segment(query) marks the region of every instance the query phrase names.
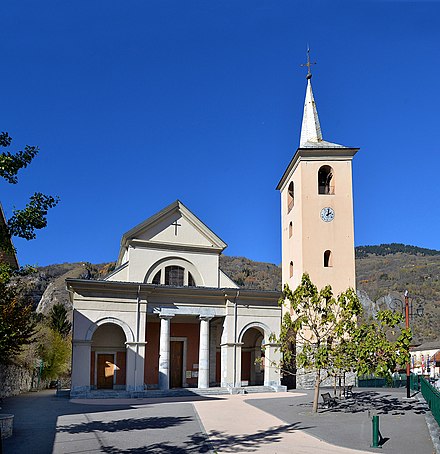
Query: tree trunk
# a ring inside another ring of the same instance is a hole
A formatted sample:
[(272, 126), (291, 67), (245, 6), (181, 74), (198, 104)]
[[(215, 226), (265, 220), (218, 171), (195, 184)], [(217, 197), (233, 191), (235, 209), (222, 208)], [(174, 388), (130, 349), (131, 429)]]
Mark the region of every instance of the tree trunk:
[(318, 369), (316, 373), (314, 392), (313, 411), (314, 412), (316, 413), (318, 411), (319, 389), (320, 391), (320, 369)]

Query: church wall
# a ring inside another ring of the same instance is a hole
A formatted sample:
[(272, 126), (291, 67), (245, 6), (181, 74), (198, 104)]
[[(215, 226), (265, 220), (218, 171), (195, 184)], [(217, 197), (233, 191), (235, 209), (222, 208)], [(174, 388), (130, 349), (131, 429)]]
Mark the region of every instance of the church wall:
[[(302, 239), (304, 232), (301, 218), (303, 202), (302, 191), (302, 176), (300, 172), (295, 172), (290, 179), (288, 179), (281, 196), (282, 206), (281, 212), (282, 216), (282, 283), (288, 283), (293, 291), (300, 283), (303, 271), (302, 254)], [(289, 212), (288, 208), (288, 186), (292, 180), (294, 184), (294, 206)], [(290, 268), (290, 262), (293, 261), (293, 274), (291, 277)], [(289, 225), (292, 221), (292, 236), (289, 235)]]
[[(328, 284), (332, 285), (334, 293), (338, 294), (350, 287), (355, 288), (354, 237), (352, 187), (351, 160), (339, 161), (326, 161), (305, 161), (300, 164), (300, 169), (302, 176), (302, 185), (303, 197), (306, 202), (303, 207), (303, 269), (310, 274), (312, 281), (320, 288)], [(335, 195), (319, 195), (317, 185), (318, 168), (327, 163), (334, 169)], [(320, 210), (325, 207), (333, 207), (335, 214), (334, 220), (330, 222), (323, 222), (320, 218)], [(332, 266), (324, 267), (323, 258), (325, 250), (332, 250)]]
[(158, 385), (158, 374), (159, 352), (160, 326), (160, 322), (147, 322), (146, 327), (146, 339), (147, 343), (146, 348), (146, 357), (144, 365), (144, 380), (147, 385)]
[[(200, 327), (199, 323), (176, 323), (171, 320), (170, 332), (171, 342), (175, 338), (186, 338), (186, 344), (187, 345), (185, 370), (193, 375), (198, 372), (199, 342), (199, 333)], [(145, 367), (145, 383), (149, 386), (154, 386), (158, 385), (159, 344), (160, 336), (160, 322), (147, 322), (147, 333), (146, 337), (147, 341)], [(195, 376), (190, 378), (186, 377), (186, 381), (189, 386), (197, 386), (197, 381), (199, 379)]]
[(219, 262), (219, 258), (218, 253), (211, 253), (203, 252), (203, 253), (183, 251), (170, 251), (158, 249), (149, 249), (138, 247), (134, 248), (130, 246), (129, 251), (129, 267), (128, 280), (132, 282), (144, 282), (145, 277), (150, 268), (159, 261), (165, 258), (175, 257), (184, 259), (192, 263), (200, 274), (203, 282), (196, 282), (197, 286), (212, 287), (219, 287), (219, 274), (218, 270)]
[[(199, 352), (199, 337), (200, 327), (199, 323), (173, 323), (171, 320), (171, 341), (173, 337), (187, 337), (186, 371), (194, 375), (194, 373), (198, 374)], [(197, 386), (198, 378), (196, 377), (186, 378), (187, 384), (192, 387)], [(193, 366), (197, 365), (197, 367)]]
[[(172, 243), (176, 243), (176, 238), (180, 244), (199, 246), (212, 246), (208, 239), (193, 227), (186, 218), (181, 216), (179, 213), (175, 213), (173, 218), (167, 217), (160, 222), (138, 235), (139, 239), (143, 240), (159, 242), (171, 244)], [(177, 226), (173, 225), (177, 220)]]

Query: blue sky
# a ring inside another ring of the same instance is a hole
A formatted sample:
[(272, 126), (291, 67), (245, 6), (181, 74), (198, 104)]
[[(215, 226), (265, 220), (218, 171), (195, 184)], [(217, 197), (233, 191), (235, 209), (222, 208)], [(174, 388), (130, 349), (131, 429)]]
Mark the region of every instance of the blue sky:
[(121, 234), (178, 198), (229, 245), (225, 253), (280, 264), (280, 194), (274, 189), (298, 146), (306, 83), (304, 67), (307, 43), (317, 64), (313, 69), (313, 88), (325, 140), (361, 148), (354, 161), (355, 245), (401, 242), (440, 250), (438, 188), (440, 162), (438, 134), (440, 95), (439, 80), (440, 2), (281, 1), (204, 0), (58, 1), (4, 0), (0, 7), (1, 98), (0, 130), (10, 132), (14, 151), (27, 144), (40, 146), (40, 155), (20, 174), (18, 186), (0, 182), (0, 198), (7, 215), (24, 204), (34, 190), (60, 196), (62, 202), (50, 212), (48, 227), (32, 242), (16, 240), (20, 262), (42, 265), (74, 261), (102, 262), (116, 260)]

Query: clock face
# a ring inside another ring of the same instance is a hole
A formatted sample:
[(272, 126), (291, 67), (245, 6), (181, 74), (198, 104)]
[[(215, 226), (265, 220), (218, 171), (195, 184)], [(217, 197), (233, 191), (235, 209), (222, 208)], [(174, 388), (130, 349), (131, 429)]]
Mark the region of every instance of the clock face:
[(321, 210), (320, 215), (321, 219), (325, 222), (330, 222), (334, 219), (335, 215), (335, 214), (334, 210), (330, 207), (326, 207)]

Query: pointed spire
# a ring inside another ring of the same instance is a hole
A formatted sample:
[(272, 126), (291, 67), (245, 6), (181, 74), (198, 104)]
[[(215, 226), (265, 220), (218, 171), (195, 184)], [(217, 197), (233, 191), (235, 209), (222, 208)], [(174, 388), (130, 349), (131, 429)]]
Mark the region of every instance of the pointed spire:
[(303, 117), (300, 140), (300, 147), (304, 147), (307, 142), (318, 142), (322, 141), (322, 134), (315, 101), (314, 98), (311, 83), (311, 75), (309, 71), (307, 79), (307, 85)]
[(300, 66), (307, 66), (308, 71), (306, 76), (307, 82), (306, 96), (305, 99), (302, 125), (300, 139), (300, 148), (345, 148), (343, 145), (327, 142), (323, 140), (319, 119), (312, 89), (311, 81), (312, 75), (310, 66), (316, 64), (316, 62), (310, 62), (310, 50), (308, 47), (307, 52), (307, 63)]

